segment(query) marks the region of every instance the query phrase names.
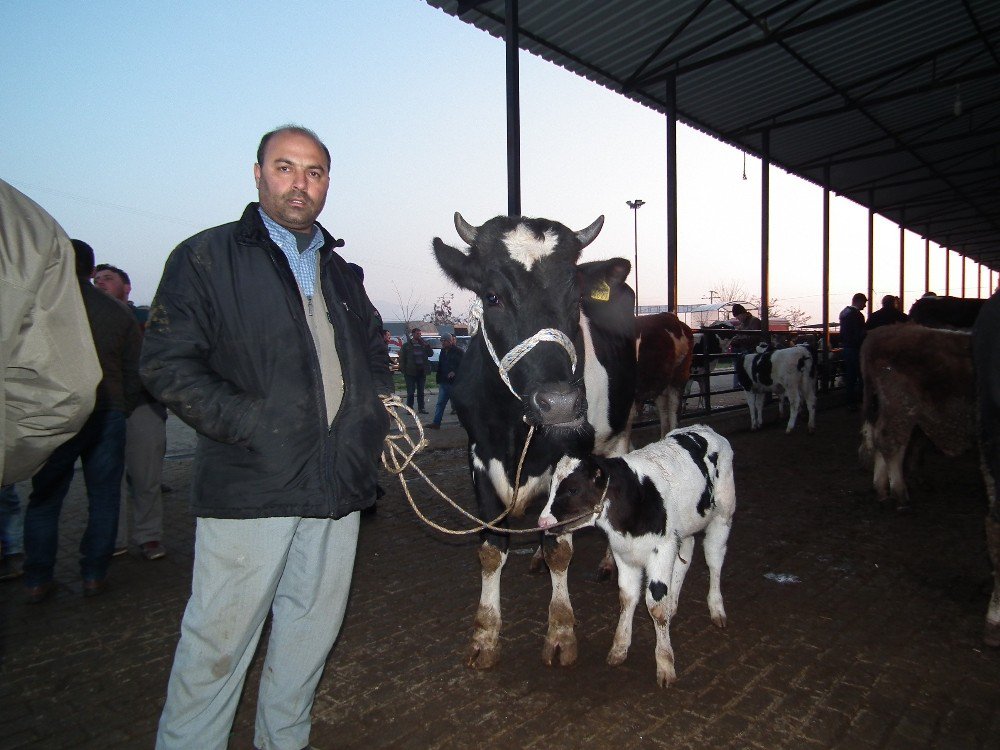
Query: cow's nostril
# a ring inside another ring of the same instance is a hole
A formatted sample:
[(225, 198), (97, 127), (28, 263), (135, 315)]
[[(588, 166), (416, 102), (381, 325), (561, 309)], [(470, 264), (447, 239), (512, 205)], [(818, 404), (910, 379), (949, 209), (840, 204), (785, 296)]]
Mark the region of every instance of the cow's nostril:
[(548, 398), (536, 394), (535, 401), (537, 408), (542, 412), (549, 412), (552, 408), (552, 404)]

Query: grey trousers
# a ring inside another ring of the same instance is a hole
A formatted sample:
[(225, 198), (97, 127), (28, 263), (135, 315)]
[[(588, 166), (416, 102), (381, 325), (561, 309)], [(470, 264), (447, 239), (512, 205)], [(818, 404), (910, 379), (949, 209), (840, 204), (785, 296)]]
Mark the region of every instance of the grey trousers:
[(151, 404), (143, 403), (138, 406), (128, 418), (125, 457), (125, 472), (121, 498), (116, 548), (124, 547), (130, 543), (141, 544), (152, 541), (162, 541), (162, 471), (166, 445), (166, 422)]
[(257, 702), (254, 745), (262, 750), (299, 750), (309, 745), (312, 707), (317, 684), (344, 617), (351, 581), (359, 527), (359, 512), (338, 520), (289, 517), (243, 520), (197, 518), (192, 594), (184, 614), (156, 742), (156, 750), (225, 750), (246, 675), (269, 610), (273, 617)]

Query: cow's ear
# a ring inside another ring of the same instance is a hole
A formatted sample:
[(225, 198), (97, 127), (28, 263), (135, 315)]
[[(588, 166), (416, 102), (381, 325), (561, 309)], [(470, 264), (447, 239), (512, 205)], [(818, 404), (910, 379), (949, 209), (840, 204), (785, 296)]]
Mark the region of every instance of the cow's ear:
[(434, 238), (433, 243), (434, 253), (440, 267), (449, 278), (460, 287), (474, 292), (479, 293), (481, 284), (477, 271), (479, 267), (477, 263), (473, 262), (469, 255), (456, 248), (449, 246), (439, 238)]
[(631, 271), (632, 265), (630, 261), (624, 258), (617, 257), (606, 260), (605, 276), (609, 285), (616, 286), (624, 283)]

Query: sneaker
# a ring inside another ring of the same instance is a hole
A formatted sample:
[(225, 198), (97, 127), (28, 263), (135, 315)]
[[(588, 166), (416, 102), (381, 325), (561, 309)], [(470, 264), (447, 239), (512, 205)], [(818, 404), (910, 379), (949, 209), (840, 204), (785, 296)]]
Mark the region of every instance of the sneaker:
[(140, 549), (143, 556), (146, 560), (153, 560), (160, 559), (166, 556), (166, 551), (162, 544), (158, 541), (150, 541), (140, 545)]
[(13, 580), (23, 576), (23, 571), (24, 553), (17, 553), (5, 556), (0, 561), (0, 581)]
[(114, 549), (112, 556), (117, 557), (124, 555), (128, 552), (128, 545), (124, 546), (119, 546)]

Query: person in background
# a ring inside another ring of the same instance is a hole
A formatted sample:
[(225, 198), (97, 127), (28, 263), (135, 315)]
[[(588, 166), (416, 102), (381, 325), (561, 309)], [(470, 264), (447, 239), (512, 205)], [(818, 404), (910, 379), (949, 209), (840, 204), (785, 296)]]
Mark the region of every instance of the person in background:
[(199, 433), (192, 480), (192, 510), (197, 517), (193, 577), (155, 743), (158, 750), (226, 747), (245, 678), (270, 612), (270, 633), (257, 700), (254, 745), (259, 748), (307, 748), (315, 690), (345, 616), (362, 510), (374, 503), (379, 459), (390, 420), (382, 399), (392, 392), (381, 322), (358, 277), (334, 250), (344, 245), (317, 223), (330, 185), (330, 153), (313, 131), (287, 125), (262, 136), (253, 170), (260, 203), (249, 203), (238, 221), (209, 229), (180, 244), (168, 257), (153, 303), (143, 345), (142, 375), (149, 392)]
[(900, 305), (900, 299), (892, 295), (885, 295), (881, 300), (882, 307), (870, 315), (865, 327), (869, 331), (882, 326), (900, 323), (904, 323), (908, 321), (908, 316), (899, 309)]
[(80, 545), (80, 565), (84, 597), (104, 593), (117, 530), (126, 434), (126, 420), (137, 402), (141, 388), (138, 371), (141, 340), (138, 324), (126, 305), (97, 290), (90, 282), (94, 272), (94, 252), (88, 243), (72, 239), (80, 288), (103, 376), (97, 388), (95, 408), (78, 434), (57, 448), (32, 479), (32, 488), (24, 519), (24, 583), (28, 603), (39, 603), (48, 597), (56, 588), (53, 577), (58, 545), (59, 517), (78, 459), (82, 462), (88, 501), (88, 520)]
[(21, 505), (16, 484), (0, 485), (0, 581), (15, 580), (23, 574), (23, 519)]
[(443, 334), (441, 338), (442, 347), (439, 357), (436, 374), (439, 390), (435, 413), (433, 421), (425, 426), (431, 429), (440, 429), (443, 418), (445, 408), (451, 397), (452, 388), (460, 366), (463, 354), (462, 350), (457, 346), (455, 337), (450, 334)]
[(860, 349), (865, 333), (865, 318), (861, 311), (868, 301), (866, 295), (862, 293), (856, 293), (852, 298), (852, 302), (839, 314), (840, 330), (840, 342), (842, 349), (842, 358), (844, 369), (844, 377), (848, 409), (853, 411), (857, 410), (861, 396)]
[[(732, 306), (733, 317), (737, 320), (736, 330), (740, 332), (761, 330), (761, 321), (750, 313), (742, 304), (737, 303)], [(759, 335), (744, 333), (739, 333), (732, 338), (729, 348), (736, 357), (754, 351), (760, 339)], [(733, 388), (741, 388), (738, 375), (734, 373), (733, 380)]]
[[(163, 525), (162, 473), (166, 446), (166, 409), (143, 387), (138, 403), (128, 419), (125, 455), (125, 472), (126, 488), (122, 494), (115, 554), (127, 552), (131, 528), (131, 538), (146, 560), (155, 560), (165, 557), (166, 551), (162, 543)], [(132, 289), (129, 276), (125, 271), (110, 264), (99, 264), (95, 269), (94, 286), (128, 306), (144, 332), (149, 310), (140, 310), (128, 299)]]
[(426, 414), (424, 392), (426, 377), (429, 367), (429, 360), (433, 355), (433, 348), (423, 340), (421, 330), (413, 327), (410, 339), (401, 347), (400, 356), (400, 368), (403, 373), (407, 391), (406, 406), (413, 408), (415, 392), (419, 414)]
[(101, 371), (76, 275), (73, 248), (64, 231), (46, 211), (8, 184), (0, 179), (0, 370), (3, 374), (0, 404), (3, 422), (0, 431), (0, 486), (30, 479), (57, 447), (80, 431), (93, 409)]

